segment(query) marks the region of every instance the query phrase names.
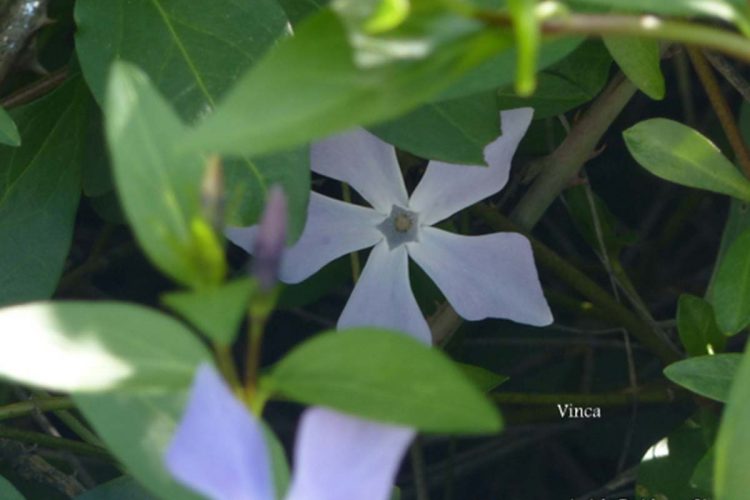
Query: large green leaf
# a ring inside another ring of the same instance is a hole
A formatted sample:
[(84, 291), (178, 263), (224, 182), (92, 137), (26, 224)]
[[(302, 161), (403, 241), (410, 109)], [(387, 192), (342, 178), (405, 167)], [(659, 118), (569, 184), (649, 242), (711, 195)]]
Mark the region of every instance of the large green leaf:
[(197, 500), (202, 497), (185, 489), (174, 480), (164, 465), (164, 455), (175, 429), (181, 418), (188, 392), (189, 381), (184, 389), (161, 393), (149, 393), (137, 392), (125, 393), (79, 394), (74, 396), (76, 405), (103, 440), (107, 447), (122, 463), (130, 474), (157, 497), (162, 499)]
[(80, 78), (75, 77), (50, 95), (14, 111), (13, 115), (24, 139), (22, 147), (0, 146), (0, 268), (0, 305), (50, 297), (56, 287), (71, 243), (75, 216), (80, 194), (80, 175), (84, 133), (90, 98)]
[(98, 486), (77, 497), (76, 500), (156, 500), (151, 496), (134, 479), (128, 476), (122, 476)]
[(714, 467), (714, 491), (718, 500), (731, 500), (745, 498), (750, 488), (750, 448), (748, 444), (750, 440), (750, 389), (750, 345), (747, 346), (730, 393), (728, 402), (725, 408), (719, 433), (716, 442), (716, 448)]
[(653, 40), (629, 37), (612, 37), (603, 38), (604, 43), (612, 56), (622, 70), (637, 87), (652, 99), (661, 100), (665, 94), (665, 80), (660, 68), (661, 57), (659, 43)]
[(169, 106), (149, 83), (148, 77), (133, 66), (118, 62), (113, 67), (106, 106), (106, 133), (113, 159), (116, 184), (122, 206), (141, 246), (154, 264), (171, 277), (183, 284), (198, 288), (215, 285), (222, 281), (226, 267), (221, 243), (202, 204), (201, 187), (206, 168), (200, 155), (177, 154), (176, 147), (185, 137), (185, 128)]
[(185, 318), (213, 341), (224, 346), (231, 345), (237, 335), (240, 324), (247, 314), (251, 297), (256, 289), (256, 282), (246, 278), (236, 280), (217, 287), (204, 290), (174, 292), (162, 295), (162, 301), (165, 305)]
[(500, 431), (501, 421), (499, 413), (455, 364), (439, 351), (428, 347), (403, 334), (375, 329), (355, 329), (341, 332), (330, 332), (319, 335), (299, 346), (279, 362), (263, 382), (265, 389), (305, 403), (326, 406), (376, 420), (411, 426), (429, 432), (486, 433)]
[(149, 75), (160, 92), (168, 97), (183, 119), (191, 122), (210, 111), (222, 94), (282, 36), (286, 33), (286, 15), (275, 0), (255, 0), (251, 3), (231, 0), (109, 0), (104, 2), (97, 0), (77, 0), (76, 5), (76, 48), (85, 77), (98, 101), (104, 103), (107, 78), (112, 63), (118, 60), (134, 63)]
[[(439, 99), (455, 99), (506, 86), (513, 82), (517, 60), (517, 54), (515, 49), (510, 43), (507, 47), (469, 71), (439, 95)], [(573, 52), (584, 40), (580, 38), (567, 37), (558, 39), (549, 40), (543, 43), (540, 49), (538, 64), (538, 70), (542, 70), (563, 59)]]
[(682, 343), (689, 356), (700, 356), (717, 353), (724, 350), (726, 339), (717, 326), (713, 308), (710, 303), (703, 299), (688, 294), (684, 294), (679, 297), (677, 315), (677, 328)]
[(16, 490), (12, 484), (0, 475), (0, 497), (4, 500), (25, 500), (23, 495)]
[(624, 133), (625, 142), (630, 152), (639, 164), (653, 174), (666, 180), (687, 186), (721, 193), (745, 200), (750, 200), (750, 183), (712, 142), (695, 130), (678, 122), (662, 118), (654, 118), (643, 121), (628, 129)]
[[(193, 122), (210, 112), (221, 97), (278, 39), (287, 33), (285, 13), (275, 0), (255, 0), (251, 2), (238, 2), (234, 0), (110, 0), (103, 2), (96, 0), (76, 1), (77, 32), (76, 39), (77, 50), (85, 76), (99, 102), (104, 102), (107, 77), (113, 62), (122, 60), (134, 63), (151, 78), (158, 90), (167, 98), (183, 119)], [(266, 192), (271, 185), (280, 182), (289, 197), (291, 218), (290, 232), (297, 236), (303, 227), (309, 189), (309, 173), (307, 148), (264, 158), (240, 158), (225, 162), (230, 193), (228, 218), (232, 223), (245, 225), (255, 222), (261, 213)], [(257, 119), (248, 115), (247, 120)]]
[(191, 384), (195, 366), (210, 357), (205, 348), (186, 327), (169, 317), (144, 307), (114, 302), (38, 302), (0, 309), (0, 376), (22, 383), (58, 391), (88, 392), (109, 390), (116, 387), (129, 389), (163, 387), (179, 387)]
[(17, 127), (13, 119), (4, 108), (0, 107), (0, 144), (3, 144), (11, 146), (19, 146), (21, 143), (21, 138)]
[(735, 334), (750, 325), (750, 230), (747, 230), (733, 241), (722, 259), (717, 270), (711, 291), (710, 299), (715, 311), (717, 323), (725, 334)]
[(422, 106), (402, 117), (374, 127), (372, 131), (382, 139), (402, 149), (424, 158), (453, 163), (473, 165), (485, 165), (483, 151), (485, 146), (500, 135), (500, 126), (496, 98), (492, 91), (457, 99), (432, 103)]
[(695, 357), (676, 362), (666, 367), (663, 372), (668, 378), (677, 384), (705, 397), (725, 402), (728, 397), (730, 388), (736, 374), (741, 358), (741, 354), (730, 353)]
[(355, 53), (350, 45), (347, 32), (339, 19), (330, 10), (323, 10), (302, 22), (294, 37), (283, 40), (239, 82), (212, 114), (200, 125), (185, 144), (186, 149), (253, 155), (282, 149), (358, 125), (368, 125), (397, 116), (429, 100), (463, 73), (492, 53), (508, 46), (509, 38), (500, 31), (468, 35), (443, 45), (424, 59), (387, 61), (377, 65), (359, 66), (354, 61)]
[(505, 86), (498, 91), (498, 105), (500, 109), (507, 109), (526, 106), (534, 107), (536, 119), (561, 114), (594, 98), (606, 84), (612, 60), (604, 46), (599, 41), (587, 41), (579, 46), (565, 58), (539, 73), (537, 88), (533, 95), (525, 98), (519, 97), (512, 86)]

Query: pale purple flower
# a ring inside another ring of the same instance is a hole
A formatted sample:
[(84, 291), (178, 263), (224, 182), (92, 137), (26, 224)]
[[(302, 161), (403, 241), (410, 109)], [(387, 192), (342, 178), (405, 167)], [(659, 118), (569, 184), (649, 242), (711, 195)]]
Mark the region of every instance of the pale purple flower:
[[(203, 364), (198, 370), (184, 415), (172, 439), (165, 458), (166, 467), (178, 481), (211, 500), (273, 500), (277, 498), (273, 481), (270, 457), (261, 422), (236, 398), (212, 366)], [(410, 429), (360, 420), (324, 408), (309, 408), (303, 413), (297, 433), (294, 455), (294, 472), (285, 500), (384, 500), (388, 498), (401, 460), (415, 432)]]
[[(306, 225), (298, 242), (284, 253), (279, 279), (288, 283), (299, 283), (339, 256), (370, 247), (374, 247), (338, 322), (338, 327), (376, 326), (403, 330), (428, 343), (431, 339), (428, 325), (418, 306), (410, 286), (407, 259), (412, 258), (433, 280), (459, 315), (468, 320), (503, 318), (538, 326), (551, 324), (552, 316), (539, 281), (529, 240), (517, 233), (497, 233), (479, 236), (464, 236), (438, 229), (432, 226), (469, 206), (500, 191), (507, 183), (512, 157), (531, 120), (533, 111), (527, 108), (501, 112), (502, 135), (485, 147), (484, 156), (488, 167), (457, 165), (431, 160), (421, 181), (409, 197), (406, 190), (393, 147), (361, 128), (312, 145), (311, 167), (314, 172), (348, 183), (370, 204), (372, 208), (347, 203), (311, 192)], [(228, 228), (227, 238), (252, 253), (257, 228)]]

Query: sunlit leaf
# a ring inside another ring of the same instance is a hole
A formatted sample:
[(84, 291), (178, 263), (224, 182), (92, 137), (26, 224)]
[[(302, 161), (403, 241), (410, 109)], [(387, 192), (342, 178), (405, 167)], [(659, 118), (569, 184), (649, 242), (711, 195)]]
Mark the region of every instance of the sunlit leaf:
[(169, 317), (144, 307), (114, 302), (83, 302), (38, 302), (0, 309), (0, 376), (9, 380), (53, 390), (82, 392), (103, 391), (115, 388), (141, 389), (177, 387), (189, 384), (192, 379), (195, 366), (209, 356), (205, 348), (186, 327)]
[(662, 118), (654, 118), (643, 121), (628, 129), (623, 133), (627, 147), (638, 163), (652, 173), (666, 180), (687, 186), (721, 193), (745, 200), (750, 200), (750, 183), (713, 143), (694, 129), (675, 121)]
[(265, 389), (305, 403), (326, 406), (371, 419), (411, 426), (429, 432), (489, 433), (499, 431), (502, 422), (497, 410), (451, 361), (438, 351), (430, 348), (403, 334), (374, 329), (354, 329), (349, 331), (320, 334), (293, 350), (274, 367), (264, 383)]
[(664, 374), (675, 383), (705, 397), (725, 402), (728, 397), (731, 385), (736, 374), (741, 358), (740, 354), (731, 353), (694, 357), (675, 362), (664, 369)]

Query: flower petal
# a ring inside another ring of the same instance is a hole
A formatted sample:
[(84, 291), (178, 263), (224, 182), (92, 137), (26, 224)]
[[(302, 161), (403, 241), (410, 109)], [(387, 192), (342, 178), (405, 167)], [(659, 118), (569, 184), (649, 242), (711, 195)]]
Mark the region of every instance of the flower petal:
[(360, 419), (323, 408), (310, 408), (303, 414), (296, 438), (293, 482), (286, 500), (388, 500), (402, 458), (415, 433), (412, 429), (382, 424)]
[(533, 112), (531, 107), (501, 112), (502, 135), (484, 148), (484, 156), (488, 167), (459, 165), (434, 161), (430, 162), (426, 171), (411, 197), (409, 204), (410, 209), (420, 213), (420, 222), (426, 225), (432, 225), (475, 203), (500, 191), (507, 182), (511, 166), (511, 161), (519, 143), (529, 126)]
[(166, 465), (175, 478), (192, 489), (214, 500), (273, 500), (274, 496), (269, 459), (261, 425), (234, 396), (222, 379), (212, 366), (205, 364), (198, 369), (189, 401), (182, 419), (173, 437), (165, 458)]
[[(283, 256), (279, 274), (281, 281), (288, 283), (297, 283), (312, 275), (328, 263), (341, 256), (374, 245), (383, 239), (383, 234), (376, 226), (384, 220), (385, 216), (371, 209), (343, 202), (315, 193), (311, 193), (306, 224), (302, 234), (296, 244), (285, 251)], [(245, 228), (228, 228), (226, 234), (231, 241), (247, 251), (252, 253), (258, 226)]]
[(462, 236), (430, 227), (422, 229), (420, 242), (407, 244), (410, 255), (417, 263), (435, 282), (459, 315), (468, 320), (479, 320), (489, 317), (510, 319), (520, 323), (538, 326), (549, 325), (553, 319), (539, 280), (530, 243), (524, 236), (516, 233), (498, 233), (480, 236)]
[(398, 165), (394, 147), (384, 142), (364, 129), (359, 128), (342, 134), (336, 135), (314, 144), (311, 148), (311, 169), (315, 172), (348, 183), (377, 210), (384, 214), (389, 214), (393, 205), (406, 206), (408, 198), (401, 172)]
[(377, 327), (401, 330), (430, 345), (431, 339), (430, 330), (411, 290), (408, 271), (408, 256), (404, 244), (390, 250), (385, 240), (374, 247), (358, 281), (339, 319), (337, 327), (341, 329), (351, 327)]

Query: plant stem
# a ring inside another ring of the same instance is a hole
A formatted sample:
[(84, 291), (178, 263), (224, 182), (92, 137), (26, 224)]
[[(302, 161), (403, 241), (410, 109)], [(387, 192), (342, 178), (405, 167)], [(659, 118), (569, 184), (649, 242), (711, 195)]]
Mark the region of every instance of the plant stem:
[(248, 400), (251, 404), (256, 395), (257, 391), (263, 333), (265, 325), (266, 318), (258, 315), (250, 315), (249, 320), (247, 346), (247, 362), (245, 378), (245, 389)]
[[(640, 37), (663, 40), (704, 47), (721, 52), (750, 63), (750, 40), (738, 34), (698, 23), (674, 20), (667, 20), (648, 15), (594, 14), (574, 13), (539, 21), (542, 34), (548, 37), (563, 35), (612, 36)], [(508, 27), (512, 25), (511, 19), (505, 12), (482, 11), (476, 17), (490, 25)]]
[(0, 100), (0, 104), (5, 108), (13, 108), (30, 102), (50, 92), (61, 85), (68, 78), (69, 74), (67, 68), (61, 68), (33, 83)]
[(221, 345), (215, 342), (214, 347), (214, 351), (217, 364), (222, 374), (233, 389), (239, 394), (241, 394), (241, 383), (232, 356), (230, 346)]
[(592, 156), (599, 141), (614, 120), (636, 92), (636, 87), (621, 74), (618, 74), (594, 102), (581, 119), (575, 123), (567, 137), (552, 154), (541, 160), (543, 167), (532, 185), (511, 214), (511, 218), (519, 227), (529, 230), (535, 226), (547, 209), (578, 173), (583, 164)]
[[(643, 345), (654, 353), (666, 364), (673, 362), (680, 358), (679, 354), (668, 342), (655, 332), (651, 326), (618, 302), (606, 291), (584, 273), (571, 265), (551, 249), (526, 233), (531, 242), (536, 262), (550, 270), (589, 300), (605, 314), (635, 336)], [(483, 219), (492, 229), (503, 231), (511, 231), (525, 233), (511, 221), (486, 204), (478, 204), (472, 208), (472, 212)]]
[(720, 88), (717, 80), (708, 62), (701, 51), (695, 48), (688, 48), (688, 54), (701, 83), (709, 98), (710, 102), (734, 153), (737, 161), (740, 165), (746, 177), (750, 178), (750, 154), (727, 102)]
[(4, 438), (33, 444), (48, 448), (70, 451), (77, 454), (88, 455), (107, 462), (115, 463), (115, 461), (108, 451), (101, 447), (64, 438), (60, 438), (37, 432), (26, 431), (10, 428), (6, 426), (0, 426), (0, 438)]
[(48, 398), (32, 399), (19, 402), (0, 407), (0, 420), (5, 420), (25, 416), (37, 410), (44, 412), (72, 408), (74, 405), (71, 399), (67, 397), (50, 397)]

